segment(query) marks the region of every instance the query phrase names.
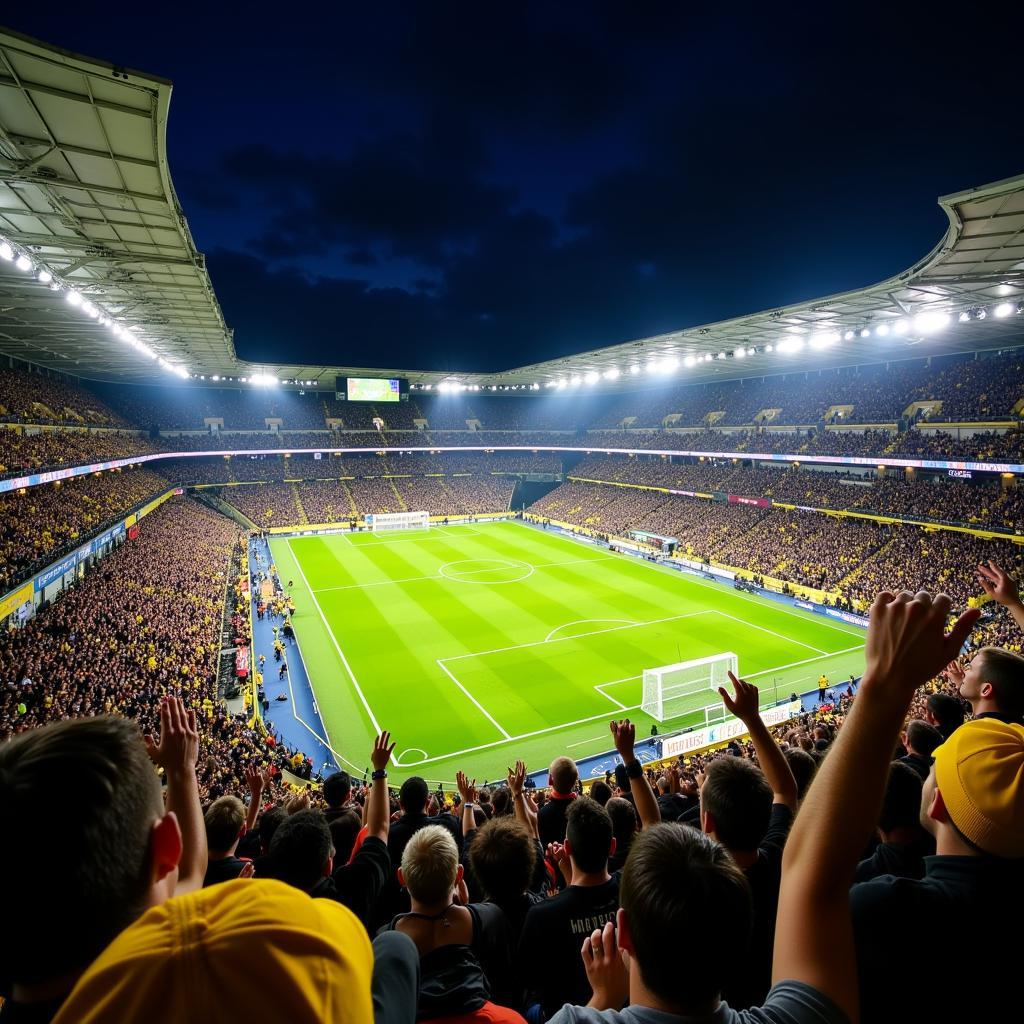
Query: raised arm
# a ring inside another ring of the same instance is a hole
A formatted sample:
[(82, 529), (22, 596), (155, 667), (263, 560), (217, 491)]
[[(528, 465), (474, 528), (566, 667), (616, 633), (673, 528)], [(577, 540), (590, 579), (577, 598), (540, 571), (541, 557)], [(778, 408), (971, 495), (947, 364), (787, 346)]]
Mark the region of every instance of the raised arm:
[(643, 829), (649, 828), (661, 821), (661, 815), (659, 805), (641, 764), (635, 755), (635, 725), (626, 719), (620, 722), (612, 721), (610, 727), (616, 749), (622, 759), (630, 779), (630, 787), (636, 809)]
[(199, 740), (195, 711), (186, 710), (181, 698), (166, 697), (160, 707), (160, 736), (155, 739), (147, 734), (144, 738), (151, 761), (164, 769), (167, 785), (165, 799), (166, 810), (174, 813), (178, 821), (182, 839), (182, 853), (179, 863), (175, 894), (179, 895), (201, 889), (207, 867), (208, 853), (205, 826), (200, 802), (196, 769), (199, 747)]
[(994, 561), (990, 560), (987, 564), (979, 564), (977, 571), (978, 579), (986, 594), (991, 598), (1008, 609), (1020, 629), (1024, 632), (1024, 604), (1021, 600), (1017, 583)]
[(262, 795), (266, 781), (264, 776), (258, 766), (250, 765), (245, 770), (245, 778), (250, 794), (250, 801), (244, 828), (247, 833), (255, 828), (260, 810)]
[(798, 787), (789, 764), (781, 750), (772, 738), (759, 713), (759, 692), (757, 687), (735, 676), (730, 671), (729, 676), (735, 692), (733, 696), (729, 695), (725, 688), (719, 687), (718, 692), (729, 711), (745, 725), (751, 738), (761, 768), (773, 791), (774, 802), (785, 805), (795, 812), (798, 799)]
[(395, 746), (390, 740), (390, 733), (384, 730), (375, 740), (371, 755), (373, 770), (370, 790), (364, 801), (365, 807), (365, 819), (369, 836), (375, 836), (386, 843), (389, 835), (390, 809), (386, 769)]
[(514, 814), (517, 820), (524, 824), (532, 836), (539, 841), (539, 829), (536, 811), (526, 797), (525, 790), (526, 767), (522, 760), (517, 760), (515, 768), (507, 768), (507, 783), (513, 799)]
[(461, 771), (456, 772), (456, 783), (462, 803), (462, 831), (464, 837), (470, 832), (477, 828), (474, 811), (477, 793), (475, 779), (471, 780)]
[(854, 1022), (859, 1018), (858, 985), (854, 940), (849, 907), (849, 890), (858, 858), (877, 821), (895, 741), (916, 688), (935, 675), (960, 649), (979, 613), (975, 609), (962, 614), (949, 635), (943, 634), (951, 603), (947, 595), (880, 593), (872, 605), (866, 650), (866, 666), (858, 695), (828, 757), (822, 764), (800, 810), (785, 848), (773, 961), (773, 981), (800, 980), (828, 995)]

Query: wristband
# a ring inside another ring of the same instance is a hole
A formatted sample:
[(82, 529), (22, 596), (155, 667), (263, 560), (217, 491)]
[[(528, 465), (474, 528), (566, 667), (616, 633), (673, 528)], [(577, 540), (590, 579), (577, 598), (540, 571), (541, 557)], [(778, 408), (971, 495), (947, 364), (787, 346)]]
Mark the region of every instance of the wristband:
[(638, 779), (644, 777), (644, 771), (642, 763), (639, 760), (635, 759), (625, 766), (627, 774), (630, 779)]
[(386, 769), (379, 769), (373, 771), (371, 775), (371, 780), (375, 781), (385, 779), (387, 778), (387, 773)]

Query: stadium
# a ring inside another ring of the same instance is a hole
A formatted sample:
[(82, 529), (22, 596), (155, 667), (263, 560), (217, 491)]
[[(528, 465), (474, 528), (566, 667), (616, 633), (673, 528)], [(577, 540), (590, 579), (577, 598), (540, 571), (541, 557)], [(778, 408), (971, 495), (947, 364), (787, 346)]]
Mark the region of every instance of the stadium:
[[(172, 177), (168, 140), (171, 82), (0, 29), (0, 803), (7, 819), (2, 866), (27, 936), (4, 940), (0, 1017), (55, 1020), (208, 1019), (232, 1003), (164, 997), (180, 963), (130, 969), (127, 942), (169, 942), (173, 905), (205, 918), (222, 960), (195, 969), (199, 991), (239, 956), (261, 977), (250, 1019), (603, 1021), (647, 1007), (690, 1020), (746, 1021), (749, 1008), (771, 1004), (785, 1021), (892, 1020), (912, 1012), (1011, 1012), (1008, 972), (983, 993), (967, 983), (945, 1003), (893, 992), (915, 976), (876, 935), (910, 912), (927, 936), (941, 925), (992, 934), (992, 902), (1019, 904), (1024, 807), (1024, 610), (1016, 586), (1024, 564), (1024, 173), (938, 197), (946, 230), (911, 266), (874, 284), (523, 364), (503, 349), (488, 371), (427, 347), (420, 367), (390, 364), (387, 345), (339, 344), (347, 360), (292, 361), (302, 343), (282, 335), (273, 359), (244, 357)], [(69, 854), (77, 861), (51, 965), (51, 913), (38, 912), (34, 888)], [(709, 947), (675, 977), (656, 948), (676, 926)], [(319, 935), (317, 951), (296, 952), (273, 930), (287, 922)], [(946, 856), (959, 867), (943, 903), (926, 887)], [(117, 870), (94, 870), (90, 841)], [(232, 930), (253, 914), (248, 948)], [(439, 971), (441, 948), (465, 956)], [(814, 957), (827, 934), (827, 971)]]

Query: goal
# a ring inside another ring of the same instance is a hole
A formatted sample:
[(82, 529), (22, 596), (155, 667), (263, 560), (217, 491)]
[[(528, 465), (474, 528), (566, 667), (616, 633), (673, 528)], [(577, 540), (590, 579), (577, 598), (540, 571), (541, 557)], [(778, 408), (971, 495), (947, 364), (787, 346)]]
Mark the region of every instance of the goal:
[(429, 511), (408, 511), (406, 512), (373, 514), (369, 512), (365, 517), (365, 523), (372, 532), (379, 532), (390, 530), (422, 529), (429, 527)]
[[(712, 656), (644, 670), (643, 675), (642, 710), (659, 722), (671, 719), (690, 711), (701, 711), (706, 705), (721, 707), (721, 703), (710, 696), (717, 695), (718, 687), (727, 685), (729, 670), (739, 676), (737, 654), (726, 652)], [(695, 698), (703, 694), (708, 696), (704, 702)]]

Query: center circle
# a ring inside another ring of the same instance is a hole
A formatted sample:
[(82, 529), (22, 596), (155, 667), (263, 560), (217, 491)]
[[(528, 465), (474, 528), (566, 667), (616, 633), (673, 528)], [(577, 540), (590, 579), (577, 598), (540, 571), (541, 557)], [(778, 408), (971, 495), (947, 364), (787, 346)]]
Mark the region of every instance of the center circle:
[(457, 582), (479, 584), (501, 584), (518, 582), (526, 579), (534, 573), (534, 565), (519, 560), (485, 559), (460, 560), (446, 563), (440, 567), (439, 573), (442, 577)]

